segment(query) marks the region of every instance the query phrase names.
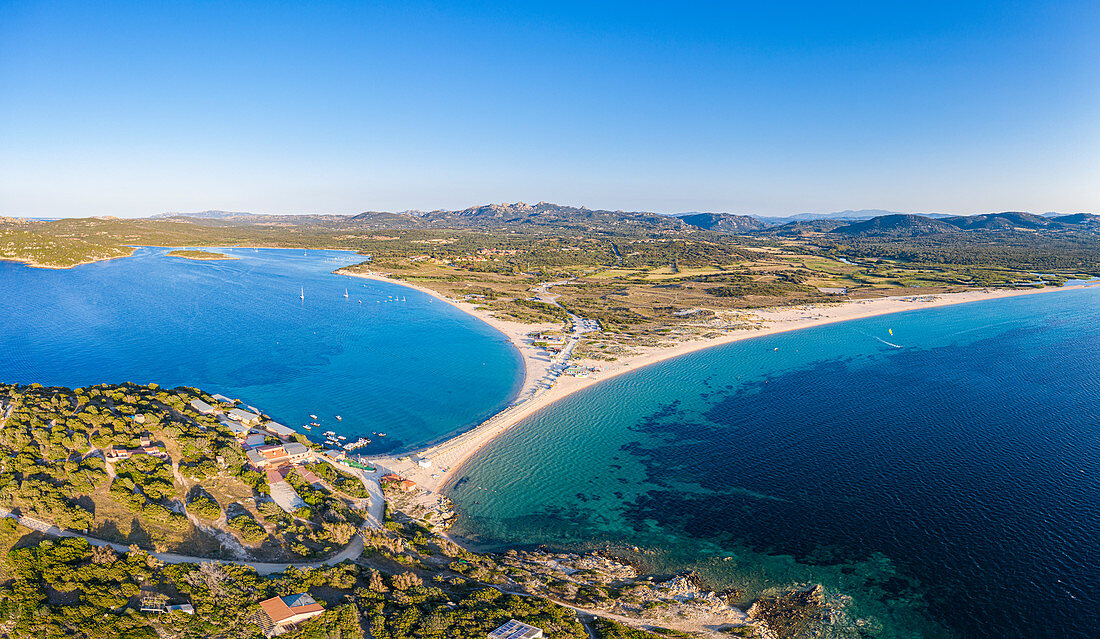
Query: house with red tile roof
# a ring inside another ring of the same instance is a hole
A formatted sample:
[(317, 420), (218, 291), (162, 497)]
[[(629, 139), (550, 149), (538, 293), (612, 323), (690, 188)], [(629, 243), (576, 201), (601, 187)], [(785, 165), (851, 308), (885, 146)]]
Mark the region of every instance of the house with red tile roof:
[(410, 492), (416, 489), (416, 483), (409, 479), (396, 474), (391, 473), (384, 476), (380, 480), (382, 484), (392, 484), (404, 492)]
[(282, 597), (275, 597), (259, 602), (260, 610), (254, 618), (266, 636), (271, 637), (285, 632), (295, 625), (316, 616), (323, 614), (324, 608), (306, 592)]

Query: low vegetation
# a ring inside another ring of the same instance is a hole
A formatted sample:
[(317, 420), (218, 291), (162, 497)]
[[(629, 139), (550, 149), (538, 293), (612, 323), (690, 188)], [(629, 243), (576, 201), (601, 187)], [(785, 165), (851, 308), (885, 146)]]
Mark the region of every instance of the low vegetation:
[[(938, 221), (914, 216), (886, 216), (865, 222), (822, 221), (771, 226), (749, 217), (718, 214), (680, 218), (644, 213), (591, 211), (542, 203), (476, 207), (464, 211), (421, 214), (364, 213), (358, 216), (230, 216), (199, 219), (182, 216), (139, 220), (91, 219), (44, 222), (0, 221), (1, 256), (42, 265), (65, 266), (130, 254), (128, 245), (197, 246), (251, 245), (349, 249), (364, 254), (364, 263), (347, 271), (379, 271), (455, 298), (470, 300), (502, 317), (528, 323), (565, 322), (568, 312), (599, 321), (602, 330), (583, 339), (577, 354), (600, 359), (616, 359), (637, 346), (648, 346), (747, 327), (751, 309), (832, 302), (889, 295), (946, 293), (974, 288), (1058, 285), (1070, 278), (1100, 274), (1100, 217), (1082, 215), (1053, 218), (1009, 213)], [(547, 282), (563, 282), (552, 288), (553, 303), (535, 291)], [(176, 253), (213, 254), (195, 249)]]
[[(0, 630), (14, 639), (133, 637), (210, 637), (252, 639), (261, 636), (253, 619), (263, 598), (307, 591), (326, 606), (326, 613), (303, 623), (284, 636), (293, 639), (321, 638), (426, 639), (480, 639), (513, 617), (543, 629), (548, 637), (556, 639), (585, 639), (589, 634), (574, 611), (545, 598), (505, 593), (497, 588), (466, 579), (428, 578), (421, 572), (396, 566), (390, 572), (352, 563), (303, 571), (293, 567), (268, 579), (243, 566), (216, 563), (165, 565), (138, 548), (126, 553), (93, 547), (81, 539), (43, 540), (9, 550), (3, 563), (11, 576), (0, 584)], [(161, 595), (165, 603), (190, 603), (196, 613), (143, 613), (138, 610), (142, 596)], [(651, 639), (656, 636), (637, 630), (631, 639)], [(621, 636), (605, 633), (600, 626), (597, 637)]]
[(167, 253), (168, 256), (185, 258), (195, 260), (227, 260), (238, 259), (226, 254), (193, 249), (184, 249), (180, 250), (173, 250)]
[[(88, 532), (111, 542), (199, 555), (222, 553), (223, 541), (212, 534), (210, 527), (235, 535), (261, 559), (280, 560), (321, 557), (336, 551), (348, 542), (363, 519), (352, 506), (363, 490), (362, 482), (339, 473), (331, 475), (335, 485), (347, 490), (337, 495), (304, 483), (293, 473), (289, 479), (300, 491), (308, 506), (292, 515), (284, 512), (270, 499), (266, 476), (248, 465), (232, 432), (212, 416), (197, 413), (189, 404), (194, 398), (217, 404), (210, 395), (191, 388), (162, 389), (156, 385), (100, 385), (74, 389), (0, 384), (0, 420), (0, 506), (61, 528)], [(145, 443), (154, 454), (135, 452), (127, 458), (105, 463), (108, 449), (136, 450)], [(188, 520), (187, 513), (201, 521), (201, 528)]]
[(267, 532), (256, 521), (249, 513), (244, 512), (227, 519), (227, 525), (232, 529), (238, 531), (246, 542), (253, 543), (257, 543), (263, 540), (267, 537)]
[(203, 520), (212, 521), (220, 518), (223, 511), (221, 507), (215, 499), (199, 486), (191, 490), (191, 494), (186, 505), (188, 512)]
[(306, 465), (308, 469), (342, 493), (355, 498), (367, 498), (369, 494), (362, 481), (357, 477), (338, 469), (327, 463), (319, 462)]
[[(258, 554), (279, 551), (281, 557), (317, 557), (347, 546), (364, 520), (348, 499), (362, 482), (325, 464), (310, 468), (322, 481), (310, 484), (299, 470), (285, 475), (306, 506), (287, 514), (252, 485), (266, 485), (265, 476), (244, 466), (232, 435), (213, 418), (193, 411), (190, 400), (216, 401), (196, 389), (121, 384), (72, 389), (0, 384), (0, 499), (5, 507), (43, 522), (89, 531), (91, 537), (131, 544), (124, 554), (79, 538), (50, 539), (7, 518), (0, 525), (0, 635), (21, 638), (83, 637), (258, 638), (254, 617), (261, 599), (308, 590), (328, 611), (285, 635), (292, 638), (369, 637), (373, 639), (480, 638), (512, 617), (536, 626), (553, 638), (649, 639), (683, 636), (699, 618), (727, 618), (730, 636), (754, 636), (729, 597), (704, 591), (687, 575), (663, 583), (642, 578), (629, 566), (599, 555), (562, 555), (539, 551), (480, 554), (465, 550), (393, 508), (384, 529), (364, 531), (363, 553), (353, 561), (306, 571), (293, 567), (273, 577), (262, 577), (245, 565), (213, 563), (164, 565), (146, 549), (196, 555), (220, 550), (221, 542), (207, 544), (184, 513), (203, 521), (201, 528), (221, 526)], [(152, 594), (194, 606), (195, 614), (139, 612), (141, 598)], [(168, 457), (137, 453), (106, 466), (98, 453), (108, 446), (132, 449), (140, 445), (167, 452)], [(192, 469), (201, 469), (213, 454), (213, 473), (174, 474), (172, 459), (187, 459)], [(806, 611), (805, 619), (844, 618), (843, 612), (812, 610)]]

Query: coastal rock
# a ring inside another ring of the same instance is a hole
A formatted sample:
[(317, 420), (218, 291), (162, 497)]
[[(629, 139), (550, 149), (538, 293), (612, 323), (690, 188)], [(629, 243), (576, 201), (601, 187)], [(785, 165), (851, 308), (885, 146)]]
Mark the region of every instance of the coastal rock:
[(845, 609), (850, 602), (847, 597), (830, 595), (821, 584), (805, 588), (788, 590), (779, 594), (760, 596), (747, 610), (748, 617), (762, 629), (766, 635), (778, 639), (794, 639), (802, 637), (826, 637), (840, 639), (856, 639), (867, 635), (876, 628), (874, 620), (862, 620), (859, 624), (852, 622)]
[(594, 552), (584, 555), (569, 553), (554, 553), (541, 550), (534, 551), (510, 551), (506, 556), (515, 565), (539, 572), (558, 573), (560, 577), (568, 577), (572, 580), (590, 584), (606, 585), (635, 579), (639, 574), (634, 567), (617, 559)]

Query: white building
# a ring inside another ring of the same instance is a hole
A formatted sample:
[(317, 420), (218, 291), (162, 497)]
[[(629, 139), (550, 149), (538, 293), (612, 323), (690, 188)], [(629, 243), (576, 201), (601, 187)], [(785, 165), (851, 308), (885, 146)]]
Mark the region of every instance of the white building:
[(281, 445), (272, 445), (262, 446), (246, 451), (246, 456), (251, 464), (257, 468), (278, 467), (284, 464), (291, 464), (303, 462), (311, 458), (312, 452), (308, 447), (296, 442), (292, 442)]
[(258, 414), (250, 412), (237, 408), (233, 408), (227, 412), (227, 416), (233, 419), (249, 425), (254, 425), (259, 423), (260, 417)]
[(250, 427), (240, 422), (222, 417), (219, 417), (219, 422), (231, 430), (237, 438), (238, 440), (243, 441), (251, 431)]
[(488, 634), (488, 639), (539, 639), (544, 636), (543, 631), (538, 628), (513, 619)]
[(264, 423), (262, 427), (269, 432), (285, 440), (290, 438), (295, 432), (295, 430), (274, 421), (269, 421)]
[(190, 405), (198, 412), (204, 414), (212, 414), (215, 410), (213, 406), (197, 398), (190, 401)]

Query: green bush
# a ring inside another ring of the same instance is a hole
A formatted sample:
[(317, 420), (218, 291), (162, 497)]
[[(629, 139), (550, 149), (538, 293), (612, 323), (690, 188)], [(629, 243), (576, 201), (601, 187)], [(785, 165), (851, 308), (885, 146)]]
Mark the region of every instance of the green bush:
[(194, 496), (187, 504), (187, 510), (199, 518), (210, 521), (218, 519), (221, 516), (222, 510), (219, 504), (208, 494), (203, 492)]
[(240, 532), (243, 538), (250, 543), (258, 542), (264, 539), (267, 535), (266, 531), (249, 514), (240, 514), (228, 520), (227, 524), (230, 528)]

